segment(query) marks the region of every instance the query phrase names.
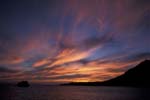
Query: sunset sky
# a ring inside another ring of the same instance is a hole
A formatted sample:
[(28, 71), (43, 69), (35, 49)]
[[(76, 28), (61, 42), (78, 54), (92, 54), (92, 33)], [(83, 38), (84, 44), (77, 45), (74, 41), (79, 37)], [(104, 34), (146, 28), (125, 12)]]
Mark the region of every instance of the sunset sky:
[(102, 81), (110, 79), (122, 74), (129, 69), (133, 67), (137, 64), (143, 60), (150, 58), (150, 0), (0, 0), (0, 82), (12, 82), (16, 81), (27, 80), (31, 82), (40, 83), (52, 83), (77, 82), (85, 82)]

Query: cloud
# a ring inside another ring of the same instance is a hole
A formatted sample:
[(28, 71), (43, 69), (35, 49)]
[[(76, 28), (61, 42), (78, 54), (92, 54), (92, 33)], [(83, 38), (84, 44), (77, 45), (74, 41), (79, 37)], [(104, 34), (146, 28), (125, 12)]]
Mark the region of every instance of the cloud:
[(1, 74), (6, 73), (13, 73), (20, 72), (18, 70), (8, 69), (10, 68), (2, 67), (0, 65), (0, 72)]
[(10, 65), (22, 63), (24, 60), (23, 58), (12, 56), (10, 56), (10, 57), (2, 59), (1, 58), (0, 64), (5, 64)]
[(146, 52), (142, 53), (138, 53), (130, 55), (123, 59), (126, 61), (130, 61), (130, 62), (134, 61), (143, 60), (150, 59), (150, 53), (149, 52)]
[(32, 66), (34, 67), (38, 67), (46, 65), (50, 63), (50, 60), (46, 59), (45, 59), (38, 61), (33, 64)]
[(52, 62), (54, 63), (50, 66), (59, 65), (66, 63), (77, 61), (83, 59), (84, 59), (92, 54), (97, 48), (93, 48), (87, 51), (79, 51), (75, 49), (67, 49), (63, 50), (60, 54), (59, 53), (57, 57), (56, 55), (56, 59), (58, 59), (54, 62)]
[(0, 31), (0, 66), (0, 70), (1, 74), (0, 79), (17, 80), (27, 79), (36, 82), (59, 82), (82, 81), (101, 81), (109, 79), (117, 76), (121, 74), (141, 61), (145, 59), (149, 59), (149, 55), (150, 48), (148, 43), (150, 39), (149, 32), (149, 13), (150, 9), (149, 4), (149, 0), (80, 0), (42, 1), (29, 1), (31, 2), (26, 1), (14, 2), (3, 2), (0, 7), (2, 8), (0, 20), (1, 21), (0, 25), (2, 29)]

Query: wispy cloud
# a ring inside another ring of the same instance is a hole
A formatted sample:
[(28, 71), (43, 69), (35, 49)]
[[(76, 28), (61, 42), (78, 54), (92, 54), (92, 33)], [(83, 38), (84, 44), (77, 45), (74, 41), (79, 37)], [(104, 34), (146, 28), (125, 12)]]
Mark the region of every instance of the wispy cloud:
[(16, 80), (29, 80), (35, 82), (59, 82), (82, 81), (101, 81), (109, 79), (117, 76), (123, 73), (128, 69), (134, 66), (142, 60), (150, 58), (150, 48), (149, 44), (150, 36), (149, 20), (150, 14), (150, 4), (149, 0), (80, 0), (63, 0), (59, 1), (55, 0), (47, 1), (40, 1), (30, 0), (32, 1), (8, 2), (3, 2), (0, 7), (2, 7), (0, 21), (0, 25), (2, 29), (0, 31), (0, 72), (2, 73), (0, 76), (0, 80), (5, 80), (9, 81)]

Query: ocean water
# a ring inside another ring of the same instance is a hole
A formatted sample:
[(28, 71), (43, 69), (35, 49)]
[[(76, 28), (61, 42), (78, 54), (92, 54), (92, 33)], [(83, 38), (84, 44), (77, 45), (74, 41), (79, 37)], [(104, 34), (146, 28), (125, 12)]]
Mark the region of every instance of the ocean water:
[(0, 88), (0, 100), (150, 100), (150, 90), (146, 88), (136, 88), (118, 87), (108, 87), (90, 86), (33, 86), (26, 88), (22, 88), (14, 86), (4, 87)]

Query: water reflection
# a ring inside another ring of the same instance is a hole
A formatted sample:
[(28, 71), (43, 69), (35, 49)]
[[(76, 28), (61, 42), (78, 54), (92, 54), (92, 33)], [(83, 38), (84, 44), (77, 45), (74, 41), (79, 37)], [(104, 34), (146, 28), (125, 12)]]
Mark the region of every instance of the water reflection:
[(32, 86), (28, 88), (11, 87), (3, 89), (3, 91), (1, 88), (0, 92), (3, 98), (0, 100), (150, 100), (149, 93), (150, 95), (150, 93), (149, 89), (144, 88), (142, 89), (136, 88), (132, 88), (114, 87), (103, 87), (85, 86)]

